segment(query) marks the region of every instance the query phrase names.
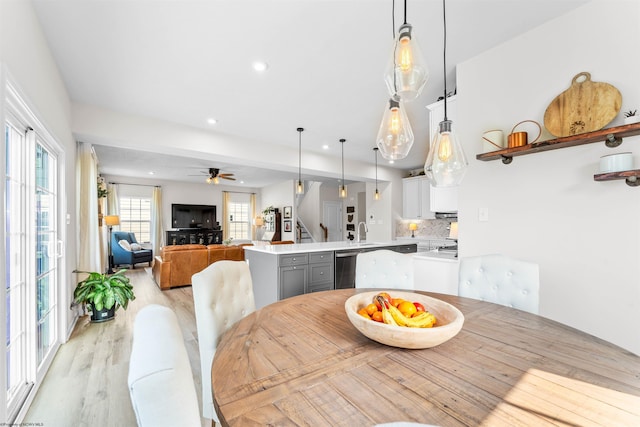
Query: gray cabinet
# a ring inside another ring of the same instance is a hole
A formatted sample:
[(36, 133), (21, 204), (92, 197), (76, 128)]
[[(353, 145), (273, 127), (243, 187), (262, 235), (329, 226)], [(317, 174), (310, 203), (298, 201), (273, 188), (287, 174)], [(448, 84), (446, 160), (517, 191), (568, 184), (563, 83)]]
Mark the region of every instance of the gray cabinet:
[(304, 294), (307, 284), (307, 265), (296, 265), (298, 266), (280, 267), (280, 300), (298, 295)]
[(308, 278), (308, 254), (304, 253), (302, 254), (281, 255), (278, 257), (279, 273), (279, 300), (306, 293)]
[(327, 252), (321, 252), (309, 253), (308, 278), (306, 293), (328, 290), (334, 289), (334, 254), (332, 250)]
[(279, 300), (306, 293), (334, 289), (334, 262), (333, 251), (327, 251), (325, 252), (317, 252), (282, 255), (278, 256), (279, 272)]

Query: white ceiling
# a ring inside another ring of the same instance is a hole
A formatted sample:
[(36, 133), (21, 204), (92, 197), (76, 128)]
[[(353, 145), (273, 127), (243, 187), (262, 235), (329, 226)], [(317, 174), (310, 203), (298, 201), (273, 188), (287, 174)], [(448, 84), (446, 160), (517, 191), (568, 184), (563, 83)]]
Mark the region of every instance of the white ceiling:
[[(329, 144), (337, 158), (340, 154), (338, 138), (350, 141), (344, 157), (373, 163), (372, 149), (388, 96), (383, 79), (392, 44), (392, 0), (32, 0), (72, 101), (173, 122), (262, 143), (298, 147), (297, 127), (305, 127), (303, 150), (322, 152), (322, 144)], [(455, 90), (455, 65), (588, 1), (582, 0), (447, 0), (447, 90)], [(407, 6), (408, 22), (412, 24), (430, 69), (430, 78), (421, 97), (406, 106), (416, 139), (410, 155), (392, 166), (406, 170), (422, 167), (428, 148), (428, 121), (426, 107), (443, 94), (443, 41), (442, 2), (438, 0), (409, 1)], [(121, 148), (96, 147), (102, 173), (133, 176), (141, 173), (140, 164), (169, 165), (155, 170), (156, 178), (200, 181), (200, 177), (188, 177), (186, 171), (217, 167), (247, 182), (253, 172), (258, 177), (256, 188), (274, 181), (266, 177), (273, 172), (275, 180), (292, 179), (291, 172), (261, 170), (234, 165), (141, 152), (121, 152)], [(258, 75), (251, 66), (256, 59), (268, 62), (268, 71)], [(403, 21), (403, 1), (396, 0), (396, 29)], [(219, 121), (214, 127), (206, 122), (212, 116)], [(84, 142), (93, 142), (90, 135), (83, 135)]]

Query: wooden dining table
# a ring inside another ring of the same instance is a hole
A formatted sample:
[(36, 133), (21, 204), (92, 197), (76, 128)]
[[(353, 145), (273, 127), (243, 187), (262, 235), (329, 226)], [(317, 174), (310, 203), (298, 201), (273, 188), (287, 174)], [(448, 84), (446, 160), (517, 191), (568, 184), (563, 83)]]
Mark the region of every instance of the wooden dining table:
[(236, 323), (223, 335), (212, 363), (212, 383), (216, 410), (223, 426), (368, 426), (397, 421), (416, 422), (440, 426), (640, 426), (640, 357), (615, 345), (542, 316), (487, 302), (443, 294), (419, 292), (452, 304), (464, 313), (465, 321), (460, 332), (447, 342), (429, 349), (410, 350), (382, 345), (363, 336), (346, 318), (344, 303), (354, 293), (371, 289), (345, 289), (312, 293), (285, 299), (264, 307)]

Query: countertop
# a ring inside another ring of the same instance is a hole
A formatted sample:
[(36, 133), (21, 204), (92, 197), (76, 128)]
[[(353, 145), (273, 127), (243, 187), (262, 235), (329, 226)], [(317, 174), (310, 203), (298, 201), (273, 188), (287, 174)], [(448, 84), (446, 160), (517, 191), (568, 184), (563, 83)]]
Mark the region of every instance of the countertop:
[(438, 260), (436, 261), (450, 262), (457, 263), (459, 260), (455, 253), (451, 252), (446, 252), (444, 251), (440, 252), (436, 250), (429, 251), (419, 252), (413, 254), (413, 257), (419, 259), (424, 259), (429, 261)]
[(413, 243), (405, 240), (393, 240), (385, 242), (360, 242), (362, 243), (342, 241), (328, 242), (288, 244), (250, 246), (244, 246), (244, 251), (250, 251), (277, 255), (301, 253), (330, 251), (352, 250), (404, 245)]

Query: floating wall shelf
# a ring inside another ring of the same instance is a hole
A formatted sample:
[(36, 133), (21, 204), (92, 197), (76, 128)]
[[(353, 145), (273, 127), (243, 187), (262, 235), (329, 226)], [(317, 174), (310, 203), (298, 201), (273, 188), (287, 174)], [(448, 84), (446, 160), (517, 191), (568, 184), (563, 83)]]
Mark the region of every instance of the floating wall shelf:
[[(640, 123), (626, 125), (585, 133), (543, 141), (533, 143), (518, 147), (508, 148), (476, 155), (476, 159), (483, 161), (488, 161), (502, 159), (503, 164), (510, 164), (515, 156), (526, 155), (546, 151), (604, 141), (608, 147), (618, 147), (622, 142), (622, 138), (631, 136), (640, 135)], [(626, 178), (640, 175), (632, 175), (616, 177), (610, 177), (598, 179), (594, 177), (597, 181)], [(640, 174), (640, 171), (624, 171), (616, 174), (624, 174), (628, 172), (636, 172)], [(605, 175), (609, 176), (613, 174), (600, 174), (595, 176)]]
[(606, 173), (602, 173), (594, 175), (594, 181), (609, 181), (614, 180), (625, 179), (627, 185), (634, 187), (640, 185), (640, 170), (626, 170), (628, 171), (612, 172)]

